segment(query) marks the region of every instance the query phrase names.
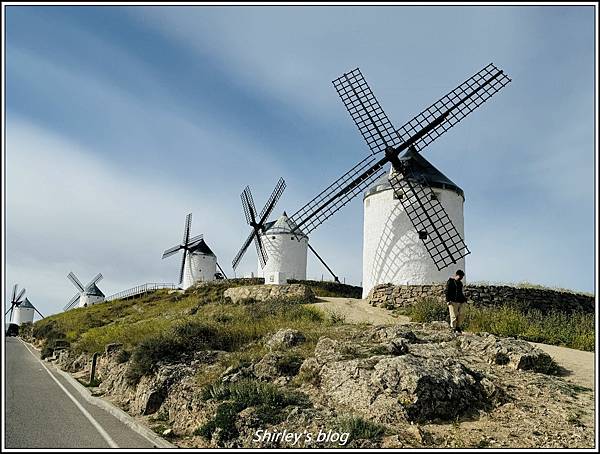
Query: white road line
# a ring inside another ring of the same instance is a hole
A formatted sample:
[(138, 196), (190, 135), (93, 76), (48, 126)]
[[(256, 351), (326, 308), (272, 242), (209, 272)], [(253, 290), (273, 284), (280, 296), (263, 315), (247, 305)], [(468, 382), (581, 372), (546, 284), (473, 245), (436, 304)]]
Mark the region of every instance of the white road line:
[(46, 371), (50, 376), (64, 392), (75, 404), (82, 413), (90, 422), (109, 445), (112, 448), (120, 448), (116, 443), (97, 421), (93, 417), (77, 400), (58, 380), (50, 371), (42, 361), (34, 354), (26, 343), (19, 339), (36, 360), (39, 361)]

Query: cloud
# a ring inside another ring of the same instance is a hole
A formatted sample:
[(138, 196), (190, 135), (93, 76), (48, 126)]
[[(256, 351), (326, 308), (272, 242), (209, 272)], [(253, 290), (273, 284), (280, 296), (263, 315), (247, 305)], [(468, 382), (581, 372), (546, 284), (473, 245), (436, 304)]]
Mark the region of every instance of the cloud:
[[(17, 120), (9, 123), (7, 130), (6, 233), (7, 261), (10, 265), (7, 275), (9, 282), (17, 281), (28, 288), (33, 302), (37, 292), (39, 308), (54, 312), (68, 300), (73, 290), (65, 275), (72, 269), (84, 282), (100, 271), (105, 278), (101, 286), (107, 294), (145, 282), (172, 282), (177, 277), (178, 263), (175, 259), (160, 261), (162, 250), (180, 242), (184, 219), (187, 212), (195, 212), (194, 233), (204, 232), (208, 242), (224, 263), (233, 251), (227, 246), (235, 233), (233, 213), (216, 200), (204, 196), (184, 181), (179, 185), (159, 184), (110, 165), (94, 154), (67, 139), (25, 121)], [(218, 228), (197, 213), (207, 213), (221, 222)], [(44, 270), (42, 283), (50, 288), (38, 287), (39, 270)], [(62, 301), (56, 301), (56, 288), (60, 288), (64, 296)]]

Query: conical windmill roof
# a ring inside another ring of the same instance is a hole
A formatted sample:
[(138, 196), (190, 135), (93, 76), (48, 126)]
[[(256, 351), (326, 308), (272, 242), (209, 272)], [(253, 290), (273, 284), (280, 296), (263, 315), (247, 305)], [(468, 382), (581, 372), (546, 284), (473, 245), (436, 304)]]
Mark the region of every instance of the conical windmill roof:
[(18, 306), (21, 308), (29, 308), (34, 309), (34, 307), (31, 303), (28, 298), (24, 298), (26, 299)]
[[(409, 148), (398, 157), (402, 160), (406, 159), (410, 160), (411, 167), (417, 175), (421, 175), (425, 177), (431, 186), (437, 188), (451, 190), (464, 197), (464, 193), (462, 189), (439, 170), (419, 153), (414, 152)], [(364, 197), (391, 188), (388, 178), (388, 174), (386, 173), (376, 180), (365, 193)]]
[(265, 232), (270, 234), (275, 233), (290, 233), (295, 232), (292, 234), (303, 237), (308, 237), (305, 233), (300, 230), (293, 230), (297, 227), (294, 221), (287, 216), (286, 212), (275, 221), (269, 222), (265, 224)]
[(197, 244), (188, 250), (193, 253), (200, 253), (202, 254), (216, 256), (203, 239)]
[(93, 284), (87, 288), (85, 292), (86, 295), (91, 296), (98, 296), (103, 297), (105, 296), (103, 292), (95, 285), (97, 284)]

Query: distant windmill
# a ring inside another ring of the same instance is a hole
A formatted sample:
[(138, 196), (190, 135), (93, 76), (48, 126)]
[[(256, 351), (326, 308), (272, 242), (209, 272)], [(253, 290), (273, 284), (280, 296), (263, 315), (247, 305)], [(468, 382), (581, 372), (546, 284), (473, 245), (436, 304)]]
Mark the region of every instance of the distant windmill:
[(247, 223), (252, 227), (252, 231), (231, 264), (235, 270), (253, 240), (257, 251), (259, 266), (259, 275), (264, 276), (266, 284), (279, 284), (284, 283), (289, 279), (295, 279), (302, 280), (306, 279), (307, 248), (311, 250), (332, 274), (335, 280), (338, 280), (329, 267), (311, 246), (308, 242), (308, 236), (296, 228), (294, 222), (287, 216), (286, 212), (275, 221), (267, 222), (268, 218), (285, 189), (286, 185), (284, 179), (280, 178), (267, 202), (258, 216), (249, 185), (245, 188), (241, 195), (242, 204)]
[(96, 285), (103, 277), (101, 273), (97, 275), (84, 287), (74, 273), (70, 272), (67, 277), (73, 284), (76, 288), (77, 292), (64, 308), (65, 311), (76, 307), (84, 307), (103, 302), (105, 298), (104, 294)]
[(10, 311), (9, 321), (18, 325), (33, 321), (36, 311), (43, 319), (43, 316), (31, 303), (28, 298), (22, 299), (26, 291), (24, 287), (17, 296), (18, 284), (14, 284), (11, 300), (11, 306), (4, 315), (8, 315)]
[(207, 282), (215, 280), (219, 276), (216, 270), (219, 269), (222, 276), (226, 277), (224, 272), (218, 263), (216, 256), (203, 239), (203, 235), (201, 234), (190, 239), (190, 232), (192, 217), (192, 213), (189, 213), (186, 218), (182, 243), (164, 251), (162, 257), (163, 259), (183, 250), (182, 258), (179, 277), (179, 282), (184, 290), (201, 281)]
[[(409, 279), (420, 281), (432, 276), (445, 280), (451, 265), (464, 267), (464, 258), (469, 252), (459, 232), (432, 187), (451, 190), (462, 198), (462, 192), (418, 153), (477, 108), (511, 81), (504, 72), (490, 64), (416, 116), (399, 129), (395, 129), (378, 102), (358, 68), (333, 81), (334, 86), (372, 153), (335, 181), (292, 216), (297, 228), (308, 234), (376, 181), (380, 184), (372, 187), (365, 197), (365, 208), (372, 200), (376, 208), (365, 210), (365, 228), (363, 262), (367, 269), (363, 268), (363, 291), (369, 292), (367, 286), (376, 284), (370, 276), (391, 275), (394, 283), (405, 283)], [(389, 247), (380, 247), (390, 238), (402, 244), (402, 249), (412, 251), (408, 256), (400, 257)], [(387, 188), (392, 188), (392, 196), (387, 196), (385, 201), (366, 199), (369, 195)], [(387, 181), (376, 180), (384, 175), (386, 163), (392, 163)], [(462, 230), (462, 199), (459, 213), (452, 213)], [(431, 269), (444, 270), (441, 274), (432, 274)], [(390, 216), (393, 212), (399, 213), (393, 220)]]

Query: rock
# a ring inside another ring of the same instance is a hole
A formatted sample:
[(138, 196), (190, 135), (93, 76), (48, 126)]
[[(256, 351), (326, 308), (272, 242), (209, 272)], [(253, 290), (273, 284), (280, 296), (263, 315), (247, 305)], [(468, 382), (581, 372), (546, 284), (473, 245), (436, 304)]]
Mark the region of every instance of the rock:
[(135, 397), (131, 407), (132, 413), (140, 415), (147, 415), (155, 413), (160, 407), (165, 399), (171, 386), (186, 376), (195, 373), (193, 368), (180, 365), (170, 365), (166, 366), (162, 366), (155, 375), (142, 377), (136, 388)]
[(547, 373), (551, 373), (557, 368), (551, 356), (541, 350), (525, 341), (512, 338), (500, 338), (488, 333), (483, 333), (483, 335), (475, 336), (463, 336), (459, 337), (460, 347), (464, 350), (487, 358), (488, 362), (501, 365), (506, 365), (516, 370), (532, 370), (536, 372)]
[(282, 329), (276, 332), (272, 337), (266, 344), (266, 345), (270, 350), (287, 349), (305, 342), (306, 338), (301, 332), (296, 330), (290, 329)]
[(410, 351), (409, 350), (407, 343), (404, 339), (397, 339), (399, 340), (394, 340), (387, 344), (387, 348), (390, 354), (398, 356), (406, 354)]
[(459, 415), (467, 414), (474, 409), (491, 407), (492, 390), (487, 382), (481, 383), (485, 376), (468, 368), (461, 363), (452, 359), (425, 358), (406, 354), (402, 356), (362, 358), (343, 361), (330, 361), (323, 365), (319, 372), (321, 391), (339, 408), (351, 408), (366, 417), (384, 423), (394, 423), (410, 421), (425, 421), (437, 419), (450, 420)]
[(122, 348), (122, 344), (120, 343), (111, 343), (105, 346), (105, 353), (106, 357), (111, 357), (109, 356), (116, 355)]
[(407, 325), (397, 325), (389, 326), (383, 325), (374, 327), (372, 330), (365, 333), (367, 339), (378, 342), (390, 342), (398, 340), (401, 340), (407, 343), (415, 343), (419, 340), (413, 331), (413, 327), (420, 326), (416, 324), (409, 324)]
[(224, 291), (224, 298), (231, 300), (231, 303), (238, 304), (255, 301), (266, 301), (276, 299), (292, 300), (304, 303), (309, 303), (315, 301), (315, 294), (309, 287), (303, 284), (288, 284), (284, 285), (261, 285), (233, 287)]

